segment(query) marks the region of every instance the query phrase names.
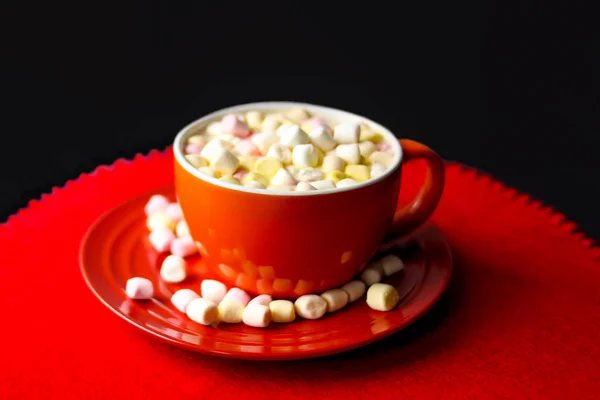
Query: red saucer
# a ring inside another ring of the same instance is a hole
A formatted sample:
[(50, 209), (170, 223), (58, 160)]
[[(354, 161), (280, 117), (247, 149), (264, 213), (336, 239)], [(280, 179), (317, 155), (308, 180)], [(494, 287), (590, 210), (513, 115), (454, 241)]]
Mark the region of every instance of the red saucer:
[[(381, 339), (401, 330), (428, 311), (446, 289), (452, 273), (452, 262), (449, 246), (440, 231), (430, 223), (407, 238), (407, 247), (390, 250), (401, 256), (405, 262), (405, 270), (385, 282), (395, 285), (401, 296), (399, 306), (390, 313), (371, 310), (362, 299), (337, 312), (315, 321), (298, 320), (289, 324), (273, 324), (267, 329), (252, 328), (241, 324), (220, 324), (217, 328), (202, 326), (190, 320), (171, 305), (170, 297), (176, 290), (186, 287), (199, 292), (200, 280), (210, 278), (200, 256), (189, 259), (190, 271), (185, 282), (181, 284), (167, 284), (160, 279), (158, 270), (165, 255), (158, 254), (149, 244), (144, 212), (144, 205), (152, 194), (161, 193), (174, 200), (174, 188), (170, 185), (133, 199), (112, 210), (97, 221), (84, 238), (80, 251), (80, 265), (86, 283), (101, 302), (120, 317), (144, 331), (171, 344), (197, 352), (233, 358), (263, 360), (299, 359), (323, 356), (356, 348)], [(135, 301), (127, 299), (124, 289), (127, 279), (134, 276), (146, 277), (154, 282), (155, 298), (149, 301)]]

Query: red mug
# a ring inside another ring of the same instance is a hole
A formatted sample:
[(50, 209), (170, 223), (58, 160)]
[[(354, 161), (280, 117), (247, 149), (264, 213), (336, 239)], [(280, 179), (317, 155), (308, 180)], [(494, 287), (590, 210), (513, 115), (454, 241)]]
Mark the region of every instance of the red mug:
[[(296, 298), (304, 294), (321, 292), (344, 284), (362, 271), (374, 254), (387, 233), (406, 234), (425, 222), (434, 211), (440, 199), (444, 184), (444, 166), (441, 158), (425, 145), (406, 139), (398, 141), (388, 129), (362, 116), (328, 107), (292, 102), (260, 102), (231, 107), (214, 112), (190, 124), (180, 131), (174, 141), (176, 193), (191, 233), (208, 268), (226, 284), (238, 287), (254, 294), (270, 294), (278, 298)], [(349, 187), (305, 192), (289, 192), (254, 189), (218, 180), (199, 172), (185, 160), (183, 151), (187, 138), (210, 123), (230, 113), (242, 113), (253, 110), (265, 112), (283, 112), (296, 107), (303, 108), (312, 114), (336, 123), (344, 121), (365, 123), (382, 135), (393, 146), (396, 157), (394, 163), (380, 176)], [(398, 209), (402, 164), (415, 159), (425, 160), (428, 168), (425, 183), (413, 201)]]

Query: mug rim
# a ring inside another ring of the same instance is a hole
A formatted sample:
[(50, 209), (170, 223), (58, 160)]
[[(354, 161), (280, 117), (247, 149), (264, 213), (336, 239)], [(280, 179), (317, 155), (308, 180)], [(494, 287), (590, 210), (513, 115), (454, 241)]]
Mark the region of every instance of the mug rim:
[[(257, 102), (241, 104), (220, 109), (207, 114), (189, 123), (177, 133), (173, 143), (173, 153), (178, 164), (197, 178), (213, 185), (241, 192), (267, 196), (291, 197), (310, 196), (321, 196), (361, 189), (375, 184), (385, 179), (396, 171), (400, 166), (403, 156), (403, 152), (398, 138), (386, 127), (368, 118), (358, 114), (331, 107), (299, 102), (287, 101), (270, 101), (268, 102)], [(305, 109), (313, 114), (326, 113), (334, 113), (355, 120), (364, 122), (373, 127), (386, 138), (395, 150), (395, 156), (393, 164), (382, 174), (375, 178), (346, 187), (311, 191), (289, 191), (251, 188), (220, 180), (202, 173), (192, 166), (184, 157), (183, 149), (185, 141), (192, 132), (192, 128), (214, 119), (216, 117), (223, 116), (227, 114), (251, 111), (281, 111), (296, 107)]]

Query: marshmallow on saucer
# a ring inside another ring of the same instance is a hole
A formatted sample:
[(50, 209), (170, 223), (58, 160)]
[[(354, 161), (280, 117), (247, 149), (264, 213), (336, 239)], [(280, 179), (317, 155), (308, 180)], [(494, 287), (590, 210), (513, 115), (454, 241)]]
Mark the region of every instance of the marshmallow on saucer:
[(146, 300), (152, 298), (153, 294), (153, 286), (151, 281), (145, 278), (138, 277), (134, 277), (127, 280), (125, 290), (127, 297), (136, 300)]
[(175, 255), (170, 255), (165, 258), (162, 264), (160, 271), (160, 275), (165, 282), (172, 283), (178, 283), (184, 281), (187, 275), (186, 270), (187, 264), (183, 257)]
[(171, 297), (171, 302), (174, 306), (178, 310), (183, 313), (185, 313), (188, 306), (191, 302), (193, 300), (200, 297), (197, 293), (190, 289), (180, 289), (174, 293)]
[(348, 293), (341, 289), (331, 289), (321, 294), (321, 297), (326, 301), (327, 305), (327, 312), (334, 312), (342, 308), (348, 304), (349, 298)]
[(363, 296), (366, 290), (366, 286), (364, 282), (360, 280), (354, 280), (349, 282), (342, 286), (342, 290), (346, 291), (348, 295), (348, 302), (352, 302), (355, 301)]
[(186, 315), (193, 321), (203, 325), (212, 325), (218, 321), (218, 311), (217, 306), (213, 303), (203, 298), (199, 297), (194, 299), (187, 305), (186, 310)]
[(317, 295), (313, 294), (309, 294), (301, 296), (296, 300), (294, 304), (296, 313), (302, 317), (306, 319), (310, 319), (312, 320), (321, 318), (326, 312), (328, 306), (326, 301), (321, 297)]
[(204, 279), (201, 284), (201, 295), (203, 298), (216, 304), (218, 304), (222, 301), (224, 297), (227, 292), (227, 288), (222, 282), (214, 280)]

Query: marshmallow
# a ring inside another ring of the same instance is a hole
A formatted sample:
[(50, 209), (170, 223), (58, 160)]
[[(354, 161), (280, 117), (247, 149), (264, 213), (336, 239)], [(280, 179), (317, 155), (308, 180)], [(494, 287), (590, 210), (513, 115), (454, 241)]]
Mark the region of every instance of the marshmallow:
[(296, 182), (292, 176), (286, 169), (282, 168), (280, 168), (275, 175), (271, 180), (271, 185), (278, 186), (292, 186), (296, 184)]
[(312, 144), (302, 144), (294, 147), (293, 149), (292, 156), (294, 165), (301, 167), (315, 167), (318, 162), (318, 154), (315, 148)]
[(321, 298), (327, 303), (327, 312), (334, 312), (342, 308), (348, 304), (349, 298), (348, 293), (341, 289), (331, 289), (321, 294)]
[(374, 131), (370, 126), (366, 125), (366, 123), (361, 123), (360, 126), (360, 135), (359, 140), (362, 141), (370, 141), (376, 144), (383, 140), (383, 136), (380, 134)]
[(232, 114), (227, 114), (229, 115), (224, 116), (221, 122), (221, 126), (224, 133), (228, 133), (240, 138), (246, 137), (250, 134), (250, 130), (247, 125), (236, 116)]
[(370, 177), (370, 170), (368, 166), (362, 165), (348, 165), (345, 170), (345, 174), (350, 178), (354, 179), (355, 181), (362, 182), (368, 180)]
[(310, 191), (317, 190), (314, 186), (307, 182), (301, 181), (296, 186), (295, 190), (298, 191)]
[(216, 305), (211, 302), (206, 300), (202, 298), (196, 298), (189, 303), (186, 308), (186, 315), (193, 321), (200, 324), (205, 325), (211, 325), (218, 321), (219, 317), (219, 311)]
[(213, 136), (221, 135), (223, 132), (223, 130), (220, 122), (212, 122), (207, 126), (206, 131), (207, 134)]
[(204, 279), (200, 285), (201, 295), (203, 298), (216, 304), (218, 304), (222, 301), (224, 297), (227, 292), (226, 286), (221, 282), (214, 280)]
[(306, 132), (310, 132), (314, 129), (318, 127), (323, 127), (327, 133), (331, 135), (332, 131), (331, 129), (323, 119), (319, 117), (313, 117), (309, 119), (308, 119), (303, 122), (302, 121), (301, 128)]
[(269, 183), (268, 179), (266, 177), (259, 173), (255, 172), (251, 172), (244, 176), (243, 182), (245, 183), (245, 184), (250, 181), (255, 181), (259, 182), (264, 186), (266, 187)]
[(171, 247), (170, 252), (174, 255), (182, 257), (187, 257), (196, 254), (198, 250), (193, 239), (189, 236), (181, 236), (183, 237), (178, 237), (174, 239), (171, 243)]
[(395, 157), (396, 156), (392, 153), (376, 151), (377, 152), (373, 152), (369, 157), (369, 160), (371, 164), (376, 164), (374, 163), (382, 164), (387, 167), (389, 167), (393, 164)]
[(290, 165), (285, 167), (288, 172), (296, 179), (297, 175), (301, 169), (296, 166), (292, 165)]
[(161, 211), (159, 212), (155, 212), (148, 216), (146, 223), (147, 228), (151, 231), (161, 228), (167, 228), (171, 230), (174, 230), (176, 226), (176, 221), (175, 221), (167, 215), (165, 211)]
[(326, 179), (330, 180), (336, 183), (346, 178), (346, 174), (343, 172), (333, 170), (335, 171), (330, 171), (326, 173)]
[(269, 303), (269, 307), (271, 314), (271, 318), (272, 322), (281, 323), (288, 323), (294, 321), (296, 317), (295, 308), (294, 304), (288, 300), (275, 300)]
[(250, 155), (241, 155), (238, 157), (239, 163), (239, 167), (247, 170), (251, 170), (253, 167), (258, 158), (256, 156)]
[(235, 287), (229, 290), (225, 295), (222, 300), (223, 301), (236, 301), (242, 304), (245, 306), (250, 302), (251, 298), (249, 294), (243, 290)]
[(167, 206), (171, 203), (169, 201), (164, 195), (152, 195), (146, 204), (144, 210), (147, 217), (156, 212), (166, 211)]
[(184, 156), (187, 161), (193, 166), (196, 168), (199, 168), (208, 166), (209, 164), (207, 159), (199, 155), (195, 154), (188, 154)]
[(175, 255), (170, 255), (165, 258), (163, 262), (160, 270), (160, 274), (162, 278), (165, 282), (172, 283), (178, 283), (184, 281), (187, 275), (186, 272), (187, 265), (186, 261), (182, 257)]
[(244, 139), (237, 143), (232, 151), (240, 155), (260, 155), (260, 151), (259, 150), (250, 139)]
[(154, 292), (153, 285), (151, 281), (145, 278), (138, 277), (134, 277), (127, 280), (125, 290), (127, 297), (136, 300), (146, 300), (152, 298)]
[(233, 176), (229, 175), (225, 175), (227, 176), (222, 176), (219, 180), (237, 185), (240, 185), (240, 181)]
[(218, 172), (209, 167), (202, 167), (197, 169), (199, 170), (198, 171), (205, 175), (207, 175), (211, 177), (219, 177), (221, 174)]
[(149, 240), (152, 246), (156, 251), (161, 252), (165, 252), (170, 250), (171, 242), (175, 239), (175, 235), (171, 229), (162, 227), (152, 231), (149, 236)]
[(211, 162), (213, 169), (225, 175), (232, 175), (239, 166), (239, 161), (236, 156), (226, 149), (223, 149), (216, 153)]
[(380, 259), (376, 261), (373, 261), (368, 264), (366, 268), (371, 269), (378, 271), (383, 275), (384, 273), (383, 266)]
[(178, 222), (183, 219), (183, 216), (181, 208), (179, 204), (177, 203), (170, 203), (166, 209), (166, 213), (169, 217)]
[(366, 286), (364, 282), (360, 280), (354, 280), (349, 282), (342, 286), (342, 290), (344, 290), (348, 295), (348, 302), (353, 302), (360, 298), (365, 294)]
[(288, 126), (283, 125), (276, 131), (281, 140), (281, 144), (286, 146), (292, 148), (296, 146), (310, 143), (310, 138), (299, 126), (295, 125)]
[(336, 187), (339, 188), (345, 187), (352, 186), (358, 183), (358, 182), (353, 179), (349, 178), (348, 178), (340, 180), (336, 183)]
[(200, 155), (208, 160), (212, 163), (214, 158), (218, 154), (223, 150), (226, 150), (227, 148), (223, 141), (219, 139), (214, 139), (209, 142), (204, 147), (201, 152)]
[(376, 164), (372, 164), (370, 168), (370, 177), (373, 178), (377, 177), (383, 174), (387, 169), (384, 164), (374, 163)]
[(399, 300), (399, 294), (393, 286), (386, 284), (379, 283), (375, 283), (368, 289), (367, 294), (366, 302), (372, 309), (380, 311), (388, 311), (394, 308), (398, 304)]
[(187, 143), (190, 144), (194, 144), (199, 145), (203, 147), (207, 142), (207, 140), (205, 136), (200, 134), (196, 134), (196, 135), (191, 136), (187, 139)]
[(220, 321), (227, 323), (238, 323), (243, 321), (243, 314), (245, 307), (242, 303), (234, 300), (224, 300), (219, 303), (218, 309), (218, 317)]
[(268, 306), (272, 300), (272, 296), (267, 294), (261, 294), (251, 300), (250, 301), (247, 306), (253, 305), (254, 304), (258, 304)]
[(404, 264), (402, 260), (398, 257), (391, 254), (384, 257), (380, 260), (381, 265), (382, 265), (385, 276), (389, 276), (394, 274), (404, 269)]
[(275, 133), (281, 123), (280, 119), (272, 115), (267, 115), (264, 119), (261, 124), (260, 130), (263, 132), (268, 133)]
[(269, 157), (277, 158), (281, 163), (286, 164), (291, 164), (292, 160), (292, 153), (288, 147), (280, 143), (272, 144), (266, 155)]
[(185, 146), (184, 153), (187, 155), (195, 155), (200, 154), (201, 151), (203, 147), (202, 145), (189, 143)]
[(315, 181), (310, 183), (312, 186), (319, 190), (333, 189), (336, 187), (334, 181), (325, 179), (327, 180), (325, 180)]
[(260, 129), (262, 121), (263, 118), (261, 113), (257, 111), (250, 111), (245, 114), (245, 119), (249, 127), (255, 130), (256, 130)]
[(242, 139), (233, 135), (227, 134), (223, 134), (219, 136), (219, 138), (226, 149), (231, 150), (237, 145), (244, 139)]
[(294, 108), (285, 113), (285, 117), (289, 120), (297, 124), (299, 124), (309, 118), (310, 118), (310, 114), (305, 109), (299, 108)]
[(345, 161), (341, 158), (335, 155), (326, 155), (323, 160), (322, 166), (321, 168), (324, 172), (335, 171), (343, 171), (345, 167)]
[(368, 286), (381, 282), (383, 276), (382, 272), (376, 269), (372, 268), (366, 268), (366, 269), (362, 271), (361, 276), (360, 276), (362, 281)]
[(270, 157), (264, 157), (257, 160), (253, 167), (254, 171), (260, 174), (269, 179), (275, 176), (276, 173), (282, 168), (282, 164), (278, 159)]
[(333, 137), (323, 126), (318, 126), (310, 131), (309, 136), (313, 143), (318, 147), (324, 151), (328, 151), (336, 147), (337, 144)]
[(303, 168), (297, 173), (296, 178), (297, 180), (304, 181), (312, 182), (313, 181), (321, 180), (324, 178), (323, 173), (319, 169), (311, 168)]
[(245, 325), (261, 328), (265, 328), (270, 324), (271, 320), (271, 315), (269, 306), (255, 303), (251, 305), (249, 304), (244, 310), (242, 315), (242, 319)]
[(257, 189), (266, 189), (266, 186), (260, 182), (252, 180), (248, 180), (244, 185), (245, 187)]
[(189, 236), (190, 234), (189, 228), (187, 222), (184, 220), (180, 220), (177, 224), (175, 231), (177, 237)]
[(239, 169), (233, 176), (237, 181), (241, 182), (243, 181), (245, 176), (249, 173), (249, 171), (244, 169)]
[(321, 297), (317, 295), (311, 294), (301, 296), (296, 300), (294, 304), (296, 313), (302, 317), (306, 319), (310, 319), (312, 320), (321, 318), (326, 312), (328, 306), (326, 301)]
[(360, 126), (355, 123), (341, 123), (334, 128), (334, 132), (333, 137), (335, 141), (341, 144), (357, 143), (359, 141), (360, 133)]
[(358, 144), (339, 144), (336, 149), (336, 155), (345, 161), (349, 164), (359, 164), (361, 159), (360, 150)]
[(376, 147), (377, 150), (383, 152), (391, 152), (393, 148), (392, 147), (390, 143), (384, 141), (377, 144)]
[(275, 134), (271, 132), (263, 132), (261, 133), (254, 134), (251, 138), (252, 143), (260, 150), (261, 154), (266, 154), (271, 146), (272, 145), (279, 142), (279, 137)]
[(197, 293), (190, 289), (180, 289), (174, 293), (171, 297), (171, 302), (178, 311), (185, 313), (188, 306), (191, 302), (193, 300), (200, 297)]
[(376, 151), (377, 149), (376, 145), (373, 142), (369, 141), (364, 141), (359, 144), (359, 147), (360, 153), (365, 159), (369, 157), (372, 153)]

